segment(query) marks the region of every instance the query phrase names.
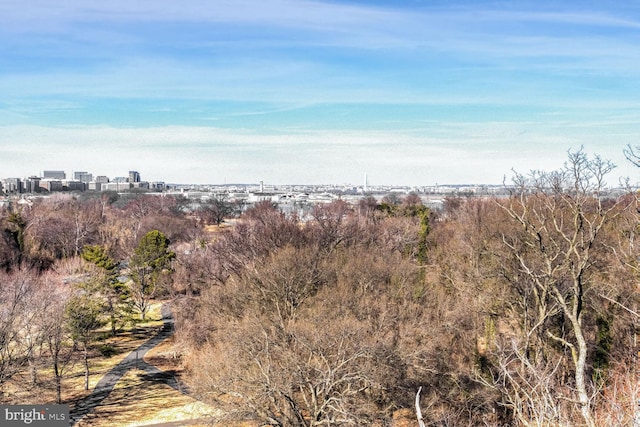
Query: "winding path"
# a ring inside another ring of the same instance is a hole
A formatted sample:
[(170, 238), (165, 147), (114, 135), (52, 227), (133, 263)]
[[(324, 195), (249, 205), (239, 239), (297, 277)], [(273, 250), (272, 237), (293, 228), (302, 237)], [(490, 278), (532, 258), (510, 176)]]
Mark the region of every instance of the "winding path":
[(174, 322), (170, 306), (169, 304), (163, 304), (161, 308), (163, 327), (157, 334), (128, 354), (125, 358), (102, 377), (95, 387), (91, 394), (77, 402), (70, 414), (71, 422), (72, 426), (76, 424), (102, 403), (103, 400), (108, 397), (113, 390), (117, 382), (131, 369), (140, 369), (146, 372), (148, 375), (158, 379), (183, 394), (187, 394), (188, 390), (173, 375), (168, 375), (163, 371), (152, 365), (146, 363), (143, 359), (147, 352), (172, 335), (174, 330)]

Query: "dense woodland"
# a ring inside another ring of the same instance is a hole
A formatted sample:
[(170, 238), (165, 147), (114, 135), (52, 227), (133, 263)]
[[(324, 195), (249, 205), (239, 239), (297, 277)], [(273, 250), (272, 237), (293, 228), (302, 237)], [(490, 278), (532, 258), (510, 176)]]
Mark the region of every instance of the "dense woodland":
[(424, 426), (632, 426), (638, 397), (637, 358), (640, 208), (636, 191), (613, 195), (606, 192), (607, 179), (613, 179), (613, 164), (580, 151), (570, 153), (563, 169), (514, 175), (509, 198), (446, 198), (443, 211), (429, 211), (415, 194), (378, 200), (367, 196), (354, 206), (340, 200), (314, 207), (306, 218), (287, 215), (267, 201), (245, 210), (232, 227), (214, 228), (237, 212), (222, 199), (194, 206), (171, 196), (99, 194), (85, 198), (69, 195), (37, 200), (31, 206), (14, 204), (0, 212), (0, 386), (18, 372), (32, 372), (37, 383), (36, 366), (50, 366), (61, 379), (70, 354), (92, 352), (94, 332), (100, 327), (116, 334), (128, 322), (144, 317), (152, 299), (172, 299), (176, 322), (177, 346), (193, 396), (226, 410), (226, 420), (255, 420), (256, 425), (289, 426), (400, 425), (399, 414), (409, 414), (417, 425), (414, 405), (417, 389)]

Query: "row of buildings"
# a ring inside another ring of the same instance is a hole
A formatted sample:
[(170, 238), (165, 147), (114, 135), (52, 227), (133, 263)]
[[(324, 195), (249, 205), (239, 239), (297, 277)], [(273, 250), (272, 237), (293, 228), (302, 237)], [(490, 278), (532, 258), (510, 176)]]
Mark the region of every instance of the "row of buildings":
[(418, 194), (428, 206), (436, 208), (441, 205), (444, 197), (451, 196), (473, 197), (502, 196), (509, 193), (505, 186), (489, 185), (441, 185), (416, 187), (378, 186), (369, 185), (366, 175), (363, 186), (341, 185), (266, 185), (261, 181), (257, 184), (229, 184), (219, 185), (171, 184), (143, 181), (138, 171), (129, 171), (128, 175), (111, 179), (102, 175), (95, 176), (91, 173), (84, 171), (73, 172), (72, 177), (68, 178), (66, 172), (59, 170), (46, 170), (39, 176), (31, 176), (24, 178), (0, 178), (0, 197), (15, 196), (41, 196), (56, 192), (93, 192), (112, 191), (120, 193), (135, 191), (146, 191), (159, 193), (178, 194), (189, 199), (206, 199), (214, 197), (245, 204), (251, 204), (266, 200), (282, 205), (302, 205), (324, 203), (337, 199), (352, 201), (372, 195), (379, 199), (388, 194), (406, 195), (411, 192)]
[(138, 189), (156, 191), (162, 191), (166, 188), (164, 182), (152, 182), (142, 181), (140, 174), (136, 171), (129, 171), (128, 176), (110, 179), (109, 177), (100, 175), (95, 177), (90, 173), (83, 171), (73, 173), (73, 178), (69, 179), (64, 171), (56, 170), (45, 170), (41, 176), (31, 176), (24, 178), (0, 178), (0, 194), (7, 195), (38, 193), (46, 193), (64, 191), (113, 191), (120, 192)]

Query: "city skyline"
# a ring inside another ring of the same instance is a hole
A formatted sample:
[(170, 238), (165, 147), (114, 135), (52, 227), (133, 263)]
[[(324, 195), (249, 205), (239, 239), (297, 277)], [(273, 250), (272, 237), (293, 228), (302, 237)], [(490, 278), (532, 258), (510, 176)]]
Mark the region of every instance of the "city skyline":
[(640, 5), (597, 2), (532, 2), (414, 1), (202, 0), (139, 2), (84, 0), (66, 2), (5, 0), (0, 8), (0, 176), (24, 176), (53, 168), (71, 171), (78, 168), (109, 176), (119, 176), (130, 170), (139, 170), (148, 181), (213, 184), (251, 182), (323, 184), (360, 184), (367, 172), (370, 185), (498, 184), (514, 170), (557, 169), (565, 162), (567, 150), (581, 149), (611, 160), (619, 166), (609, 178), (629, 177), (633, 183), (640, 181), (640, 172), (624, 159), (623, 147), (637, 144), (640, 134)]

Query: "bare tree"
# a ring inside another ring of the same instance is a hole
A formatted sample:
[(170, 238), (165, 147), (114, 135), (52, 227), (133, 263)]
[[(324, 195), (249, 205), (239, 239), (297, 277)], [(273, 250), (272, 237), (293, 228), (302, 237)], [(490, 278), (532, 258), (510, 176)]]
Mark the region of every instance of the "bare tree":
[(295, 322), (298, 311), (304, 303), (318, 291), (325, 281), (317, 250), (312, 248), (297, 250), (292, 247), (287, 247), (277, 251), (272, 255), (250, 268), (246, 281), (252, 292), (254, 299), (265, 313), (274, 313), (280, 327), (284, 329), (291, 322)]
[(360, 199), (357, 206), (359, 215), (367, 219), (375, 220), (375, 213), (377, 209), (377, 203), (376, 199), (372, 196), (367, 196), (361, 199)]
[(83, 201), (70, 197), (59, 197), (36, 204), (31, 210), (31, 218), (25, 232), (31, 250), (53, 258), (59, 258), (70, 257), (78, 255), (85, 244), (91, 243), (98, 237), (98, 228), (101, 221), (99, 205), (94, 200)]
[(0, 386), (16, 372), (20, 369), (25, 356), (24, 339), (24, 330), (28, 323), (25, 315), (28, 311), (28, 303), (35, 288), (34, 277), (22, 271), (18, 271), (12, 274), (2, 276), (2, 285), (0, 289)]
[(327, 252), (331, 252), (346, 241), (354, 237), (355, 229), (351, 226), (355, 224), (350, 220), (351, 208), (348, 203), (342, 200), (337, 200), (325, 205), (315, 205), (311, 214), (314, 220), (315, 228), (311, 229), (314, 233), (314, 239), (320, 247), (325, 249)]
[[(563, 402), (574, 402), (585, 424), (591, 427), (595, 426), (592, 404), (593, 388), (590, 382), (588, 356), (593, 343), (585, 323), (585, 314), (590, 309), (588, 302), (597, 277), (600, 260), (605, 249), (603, 241), (607, 228), (624, 209), (623, 202), (606, 203), (606, 177), (614, 168), (613, 164), (597, 156), (590, 158), (582, 150), (569, 153), (569, 159), (561, 170), (550, 172), (533, 172), (527, 176), (516, 174), (514, 178), (515, 189), (511, 197), (499, 205), (520, 230), (512, 234), (503, 234), (502, 240), (514, 264), (506, 264), (505, 275), (513, 284), (520, 299), (518, 310), (522, 324), (522, 337), (514, 346), (505, 346), (499, 366), (500, 374), (496, 382), (502, 389), (516, 415), (523, 424), (540, 415), (540, 408), (530, 406), (540, 404), (553, 411), (553, 418), (562, 415), (551, 404), (559, 399)], [(572, 372), (573, 382), (566, 384), (551, 381), (563, 368)], [(552, 357), (559, 357), (559, 364), (552, 363)], [(555, 346), (559, 346), (560, 351), (551, 351)]]
[(405, 366), (395, 351), (392, 315), (385, 313), (384, 304), (376, 305), (388, 288), (389, 280), (386, 275), (379, 279), (368, 270), (384, 271), (384, 267), (371, 265), (391, 258), (387, 254), (366, 258), (358, 268), (341, 272), (346, 263), (354, 262), (362, 252), (326, 254), (313, 246), (300, 248), (288, 246), (247, 264), (243, 275), (230, 277), (223, 285), (207, 289), (196, 309), (190, 309), (177, 320), (181, 336), (190, 335), (192, 344), (201, 343), (189, 351), (190, 366), (199, 367), (191, 372), (197, 392), (241, 417), (248, 412), (268, 425), (305, 427), (328, 425), (366, 424), (389, 415), (384, 411), (393, 405), (392, 395), (403, 379)]
[(640, 146), (635, 146), (635, 147), (629, 144), (624, 148), (623, 152), (625, 156), (631, 163), (637, 167), (640, 167)]
[(206, 223), (211, 224), (219, 225), (234, 212), (233, 205), (229, 202), (225, 200), (223, 196), (217, 196), (209, 199), (201, 204), (199, 211)]
[[(375, 369), (379, 369), (384, 360), (374, 360), (374, 353), (368, 342), (365, 325), (352, 317), (323, 323), (330, 308), (316, 318), (292, 324), (285, 330), (262, 319), (249, 317), (229, 324), (217, 334), (220, 339), (206, 346), (190, 359), (200, 367), (194, 374), (199, 378), (194, 385), (198, 391), (230, 411), (248, 410), (268, 425), (309, 427), (313, 426), (358, 424), (373, 414), (366, 402), (366, 396), (375, 386)], [(229, 406), (229, 396), (239, 399)]]
[(62, 380), (65, 370), (67, 369), (72, 358), (73, 348), (69, 344), (70, 337), (65, 322), (65, 310), (67, 302), (69, 298), (69, 289), (61, 284), (56, 276), (52, 274), (43, 279), (43, 284), (47, 292), (48, 299), (45, 311), (40, 313), (45, 340), (49, 358), (54, 376), (57, 403), (62, 403)]
[(103, 307), (99, 300), (82, 294), (75, 295), (68, 300), (65, 309), (65, 319), (67, 328), (74, 342), (81, 343), (83, 352), (83, 359), (85, 371), (85, 376), (84, 389), (89, 390), (89, 375), (88, 350), (91, 343), (94, 339), (94, 333), (96, 329), (103, 325), (100, 316), (103, 311)]

